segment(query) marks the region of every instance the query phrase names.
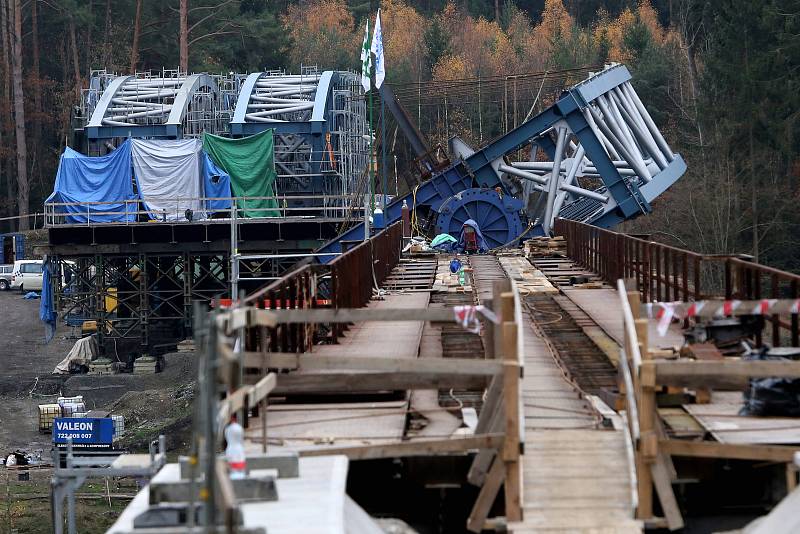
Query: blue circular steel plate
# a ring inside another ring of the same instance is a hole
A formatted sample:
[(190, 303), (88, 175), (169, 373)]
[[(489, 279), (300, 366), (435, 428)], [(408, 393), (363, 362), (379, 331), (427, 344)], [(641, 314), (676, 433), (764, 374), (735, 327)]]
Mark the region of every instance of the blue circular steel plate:
[(465, 221), (472, 219), (476, 221), (489, 247), (494, 248), (501, 246), (519, 237), (523, 230), (523, 226), (519, 214), (519, 201), (510, 197), (502, 198), (496, 191), (489, 189), (472, 188), (463, 191), (447, 199), (439, 208), (436, 223), (436, 233), (447, 233), (457, 238)]

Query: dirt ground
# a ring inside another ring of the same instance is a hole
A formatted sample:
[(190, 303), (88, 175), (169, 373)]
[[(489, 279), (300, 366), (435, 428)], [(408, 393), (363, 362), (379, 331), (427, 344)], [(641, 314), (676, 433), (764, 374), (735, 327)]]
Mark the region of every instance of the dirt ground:
[[(155, 375), (122, 374), (111, 376), (76, 375), (63, 377), (51, 375), (53, 369), (67, 354), (75, 341), (70, 328), (61, 325), (50, 344), (44, 344), (44, 328), (38, 318), (39, 300), (24, 300), (18, 291), (0, 292), (3, 335), (0, 345), (0, 361), (3, 365), (0, 381), (0, 453), (4, 457), (14, 449), (40, 456), (46, 461), (50, 458), (51, 436), (37, 431), (38, 404), (53, 402), (58, 395), (83, 395), (88, 408), (106, 409), (125, 416), (126, 429), (119, 447), (133, 451), (145, 451), (150, 441), (165, 432), (170, 457), (187, 450), (191, 427), (193, 392), (196, 370), (194, 353), (166, 354), (166, 369)], [(29, 481), (18, 480), (18, 471), (0, 468), (0, 534), (16, 532), (51, 533), (49, 468), (32, 468), (28, 471)], [(80, 487), (77, 511), (80, 532), (99, 533), (107, 529), (136, 492), (136, 482), (131, 479), (92, 480)]]
[(18, 449), (28, 452), (41, 451), (46, 458), (50, 447), (50, 434), (40, 434), (37, 429), (38, 404), (53, 402), (58, 395), (83, 395), (88, 408), (112, 410), (126, 416), (126, 440), (122, 444), (133, 449), (146, 448), (147, 439), (154, 439), (162, 429), (175, 430), (175, 436), (168, 436), (168, 445), (175, 453), (184, 447), (191, 411), (192, 385), (196, 376), (195, 353), (178, 353), (166, 355), (166, 367), (163, 372), (153, 375), (124, 374), (109, 376), (76, 375), (70, 376), (55, 376), (51, 373), (56, 364), (62, 360), (75, 342), (70, 328), (60, 325), (53, 341), (44, 344), (44, 328), (38, 317), (39, 300), (23, 300), (19, 291), (0, 292), (0, 307), (3, 311), (3, 341), (0, 345), (0, 357), (3, 367), (0, 377), (0, 450), (4, 457), (8, 452)]

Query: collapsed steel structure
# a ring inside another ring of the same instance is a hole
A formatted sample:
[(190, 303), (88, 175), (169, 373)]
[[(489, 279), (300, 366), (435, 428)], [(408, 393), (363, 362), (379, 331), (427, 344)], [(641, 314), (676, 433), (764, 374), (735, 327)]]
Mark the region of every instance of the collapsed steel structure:
[[(684, 160), (670, 148), (630, 83), (631, 74), (623, 64), (613, 64), (565, 91), (549, 108), (478, 150), (474, 150), (457, 137), (450, 140), (450, 156), (453, 163), (386, 207), (385, 216), (387, 222), (398, 220), (404, 203), (418, 212), (423, 230), (458, 235), (466, 219), (476, 220), (491, 249), (513, 244), (528, 236), (551, 234), (554, 219), (561, 217), (608, 228), (651, 211), (651, 202), (682, 176), (686, 169)], [(320, 252), (339, 253), (343, 242), (364, 236), (364, 226), (357, 226), (321, 248)], [(508, 156), (529, 145), (533, 146), (528, 161), (511, 161)]]

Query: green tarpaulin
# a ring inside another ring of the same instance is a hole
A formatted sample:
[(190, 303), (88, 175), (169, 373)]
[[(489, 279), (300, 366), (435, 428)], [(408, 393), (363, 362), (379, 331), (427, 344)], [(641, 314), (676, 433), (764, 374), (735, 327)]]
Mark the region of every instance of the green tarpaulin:
[(206, 133), (203, 137), (203, 148), (217, 165), (229, 174), (232, 193), (234, 197), (249, 197), (238, 201), (237, 205), (245, 217), (258, 217), (279, 216), (278, 205), (275, 199), (257, 199), (253, 197), (275, 197), (274, 184), (276, 177), (274, 166), (274, 151), (273, 130), (268, 130), (258, 134), (238, 139), (226, 138)]

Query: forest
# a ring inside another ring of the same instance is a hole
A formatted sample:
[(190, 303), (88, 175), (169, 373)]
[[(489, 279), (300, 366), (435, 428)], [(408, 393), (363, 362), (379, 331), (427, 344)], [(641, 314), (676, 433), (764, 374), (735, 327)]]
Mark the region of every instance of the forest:
[[(121, 73), (178, 68), (188, 72), (248, 72), (316, 65), (321, 69), (359, 69), (359, 55), (365, 20), (381, 7), (388, 82), (431, 143), (443, 143), (454, 134), (477, 146), (501, 134), (550, 103), (562, 88), (609, 62), (624, 62), (631, 70), (637, 90), (673, 148), (686, 158), (689, 172), (655, 204), (653, 214), (625, 225), (624, 230), (649, 233), (656, 240), (710, 254), (746, 253), (761, 262), (800, 273), (800, 163), (798, 159), (800, 115), (800, 0), (161, 0), (0, 0), (0, 91), (0, 214), (4, 231), (42, 225), (34, 216), (53, 187), (59, 155), (72, 141), (75, 113), (93, 70)], [(390, 123), (385, 143), (404, 165), (407, 154)]]

